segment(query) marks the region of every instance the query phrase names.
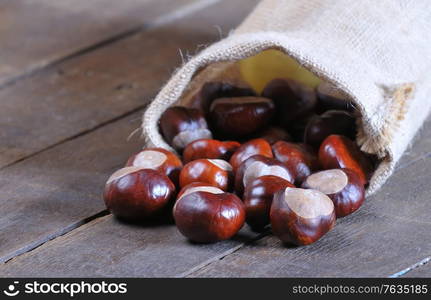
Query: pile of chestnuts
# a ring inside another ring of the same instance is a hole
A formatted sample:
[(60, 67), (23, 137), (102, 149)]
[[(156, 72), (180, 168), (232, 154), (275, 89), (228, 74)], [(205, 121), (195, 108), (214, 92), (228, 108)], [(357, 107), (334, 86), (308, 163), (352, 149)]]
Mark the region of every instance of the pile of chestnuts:
[(254, 231), (261, 231), (271, 224), (272, 232), (284, 242), (297, 245), (307, 245), (316, 241), (334, 227), (336, 219), (354, 213), (364, 202), (364, 192), (374, 169), (374, 159), (360, 150), (354, 141), (356, 133), (354, 105), (335, 92), (328, 83), (322, 83), (315, 90), (288, 79), (274, 79), (268, 83), (259, 96), (251, 88), (235, 86), (224, 82), (206, 82), (194, 96), (189, 107), (176, 106), (168, 108), (160, 117), (159, 128), (164, 138), (181, 156), (161, 148), (147, 148), (129, 158), (125, 167), (115, 172), (107, 181), (103, 197), (107, 207), (116, 217), (130, 221), (139, 221), (166, 216), (166, 212), (172, 216), (179, 231), (191, 241), (205, 243), (220, 241), (231, 238), (247, 223)]

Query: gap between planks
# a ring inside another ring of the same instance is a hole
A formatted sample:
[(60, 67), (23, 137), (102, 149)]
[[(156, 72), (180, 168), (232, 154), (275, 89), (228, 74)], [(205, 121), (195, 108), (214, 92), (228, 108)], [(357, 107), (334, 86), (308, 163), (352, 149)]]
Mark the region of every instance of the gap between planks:
[(183, 6), (174, 11), (160, 16), (148, 24), (141, 24), (91, 45), (78, 50), (75, 52), (58, 59), (53, 60), (47, 64), (35, 68), (23, 74), (21, 74), (11, 78), (0, 84), (0, 89), (13, 85), (20, 80), (32, 77), (47, 69), (52, 68), (64, 62), (102, 48), (137, 34), (143, 31), (148, 31), (176, 21), (186, 16), (190, 15), (216, 3), (223, 1), (224, 0), (200, 0)]
[(229, 255), (230, 255), (240, 250), (241, 248), (269, 235), (272, 232), (268, 229), (254, 237), (249, 240), (229, 249), (226, 251), (207, 260), (199, 264), (185, 272), (179, 274), (174, 277), (179, 278), (185, 278), (198, 271), (210, 265), (215, 262), (223, 259)]
[[(115, 117), (104, 122), (102, 122), (90, 128), (77, 133), (61, 140), (44, 148), (27, 155), (1, 167), (0, 166), (0, 171), (6, 168), (14, 165), (18, 163), (36, 156), (41, 153), (56, 147), (64, 143), (85, 135), (90, 133), (109, 124), (114, 123), (135, 113), (145, 108), (149, 103), (144, 103), (136, 107), (135, 108)], [(140, 127), (139, 127), (129, 135), (129, 137), (135, 134), (136, 130), (140, 130)], [(1, 258), (0, 261), (1, 263)]]
[(43, 238), (35, 241), (19, 249), (18, 249), (11, 253), (0, 258), (0, 263), (6, 264), (11, 260), (19, 256), (32, 251), (38, 248), (44, 244), (66, 234), (81, 226), (93, 221), (97, 221), (95, 220), (110, 214), (108, 210), (103, 210), (103, 211), (79, 221), (73, 223), (55, 232), (50, 235)]

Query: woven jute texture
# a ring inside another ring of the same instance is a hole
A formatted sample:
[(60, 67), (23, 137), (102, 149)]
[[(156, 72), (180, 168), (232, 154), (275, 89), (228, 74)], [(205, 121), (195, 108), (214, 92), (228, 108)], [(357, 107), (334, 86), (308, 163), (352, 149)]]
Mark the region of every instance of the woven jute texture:
[(377, 191), (392, 173), (395, 165), (409, 145), (430, 111), (431, 103), (431, 16), (430, 2), (426, 0), (360, 0), (263, 0), (230, 36), (208, 47), (178, 69), (156, 97), (144, 114), (142, 127), (146, 145), (172, 149), (163, 139), (158, 130), (158, 119), (166, 108), (176, 103), (181, 97), (198, 71), (216, 62), (235, 61), (254, 55), (263, 50), (273, 48), (285, 52), (311, 71), (345, 92), (357, 106), (360, 114), (357, 142), (363, 151), (378, 155), (380, 162), (367, 190), (368, 195)]

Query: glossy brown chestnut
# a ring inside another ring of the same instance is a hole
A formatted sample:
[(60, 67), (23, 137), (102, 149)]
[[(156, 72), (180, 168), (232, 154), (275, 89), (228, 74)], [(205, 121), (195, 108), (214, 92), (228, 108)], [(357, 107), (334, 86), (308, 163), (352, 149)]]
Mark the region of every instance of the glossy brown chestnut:
[(339, 110), (350, 111), (350, 112), (354, 110), (354, 106), (351, 101), (347, 101), (347, 95), (340, 90), (331, 84), (326, 82), (322, 82), (317, 88), (316, 91), (318, 102), (317, 109), (318, 113), (322, 113), (328, 110)]
[(183, 161), (186, 163), (195, 160), (204, 158), (213, 159), (218, 159), (229, 160), (233, 153), (240, 147), (240, 143), (233, 141), (222, 141), (211, 139), (201, 139), (192, 142), (185, 147), (183, 153)]
[(260, 132), (256, 135), (256, 138), (261, 138), (266, 140), (271, 145), (278, 141), (288, 141), (288, 142), (292, 141), (292, 138), (288, 132), (282, 128), (274, 126), (272, 126)]
[(307, 245), (317, 241), (335, 225), (336, 219), (334, 207), (332, 200), (324, 194), (316, 190), (295, 188), (287, 188), (277, 192), (274, 197), (270, 212), (270, 219), (273, 233), (285, 243), (297, 245)]
[(274, 194), (278, 191), (287, 187), (296, 187), (288, 181), (280, 177), (272, 175), (266, 175), (257, 178), (250, 182), (245, 189), (243, 198), (246, 214), (246, 221), (253, 230), (260, 230), (269, 223), (269, 214)]
[(233, 173), (231, 165), (227, 162), (223, 160), (217, 159), (199, 159), (194, 161), (187, 163), (183, 168), (180, 173), (180, 187), (184, 188), (183, 187), (191, 183), (196, 182), (204, 182), (209, 185), (217, 187), (225, 191), (231, 190), (233, 186)]
[(203, 114), (200, 110), (178, 106), (177, 106), (167, 108), (161, 116), (159, 123), (160, 129), (162, 134), (168, 143), (175, 148), (180, 150), (184, 148), (186, 145), (195, 140), (205, 138), (212, 139), (212, 134), (208, 128), (208, 126)]
[(249, 87), (245, 86), (237, 86), (230, 83), (224, 82), (206, 82), (201, 88), (197, 94), (193, 96), (191, 103), (191, 107), (196, 108), (204, 112), (204, 114), (207, 114), (212, 101), (218, 98), (233, 97), (239, 97), (256, 96), (255, 92)]
[(209, 243), (228, 239), (235, 235), (241, 228), (245, 221), (245, 213), (243, 203), (236, 195), (228, 193), (223, 193), (217, 188), (211, 186), (207, 187), (201, 187), (202, 191), (198, 189), (184, 193), (176, 202), (173, 209), (173, 214), (176, 225), (180, 232), (191, 241), (203, 243)]
[(333, 201), (337, 218), (338, 217), (343, 217), (355, 212), (363, 204), (365, 197), (364, 186), (361, 182), (358, 176), (354, 171), (347, 169), (329, 169), (331, 170), (326, 170), (315, 173), (307, 177), (303, 183), (302, 187), (317, 190), (327, 195)]
[(161, 148), (147, 148), (132, 156), (128, 160), (125, 167), (132, 166), (139, 167), (145, 169), (152, 169), (160, 172), (168, 176), (174, 184), (178, 185), (179, 174), (181, 169), (183, 165), (180, 159), (173, 153), (165, 149)]
[(362, 183), (366, 186), (372, 173), (373, 167), (371, 162), (365, 154), (361, 152), (359, 148), (352, 140), (340, 135), (329, 135), (322, 143), (319, 149), (318, 157), (320, 164), (323, 169), (344, 168), (350, 169), (357, 173)]
[(273, 100), (261, 97), (236, 97), (234, 98), (220, 98), (213, 101), (210, 107), (209, 114), (209, 118), (212, 130), (219, 136), (225, 138), (235, 138), (235, 139), (247, 136), (268, 126), (275, 112)]
[(278, 78), (269, 82), (265, 87), (262, 93), (262, 96), (273, 100), (276, 108), (276, 114), (275, 118), (280, 126), (285, 127), (293, 121), (304, 117), (313, 113), (317, 103), (317, 98), (314, 90), (293, 80)]
[(286, 166), (289, 170), (293, 176), (295, 185), (301, 184), (304, 179), (312, 173), (319, 168), (318, 163), (317, 157), (304, 145), (291, 143), (282, 141), (279, 141), (272, 146), (273, 152), (275, 158)]
[(356, 129), (355, 118), (353, 114), (345, 111), (339, 110), (331, 110), (321, 114), (323, 115), (313, 117), (306, 126), (304, 136), (304, 142), (318, 149), (321, 144), (325, 138), (332, 134), (336, 134), (343, 135), (351, 139), (354, 139), (356, 134)]
[(142, 220), (149, 217), (152, 217), (163, 211), (163, 209), (169, 207), (170, 203), (174, 201), (175, 186), (167, 176), (157, 171), (149, 169), (143, 169), (139, 167), (126, 167), (114, 172), (107, 182), (104, 191), (104, 200), (107, 207), (115, 216), (128, 220)]
[(294, 177), (287, 167), (284, 164), (273, 158), (269, 158), (261, 155), (254, 155), (249, 158), (242, 163), (237, 170), (235, 174), (235, 190), (237, 194), (241, 196), (243, 193), (245, 188), (255, 179), (262, 176), (267, 175), (273, 175), (284, 179), (290, 182), (293, 182)]
[(273, 157), (271, 146), (265, 139), (257, 138), (259, 139), (254, 139), (247, 142), (241, 145), (234, 153), (229, 161), (234, 170), (235, 171), (243, 161), (254, 155), (260, 155), (271, 158)]

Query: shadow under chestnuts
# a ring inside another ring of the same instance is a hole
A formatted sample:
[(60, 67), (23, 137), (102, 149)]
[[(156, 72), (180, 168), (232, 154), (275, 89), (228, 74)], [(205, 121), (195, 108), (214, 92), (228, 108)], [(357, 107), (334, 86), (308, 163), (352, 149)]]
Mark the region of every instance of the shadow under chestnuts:
[(325, 82), (315, 88), (311, 88), (291, 79), (277, 78), (268, 82), (261, 93), (256, 93), (251, 87), (234, 85), (226, 82), (206, 82), (189, 101), (189, 106), (173, 106), (166, 109), (161, 116), (159, 122), (160, 133), (174, 151), (158, 148), (146, 148), (131, 156), (123, 168), (115, 172), (107, 181), (104, 193), (104, 200), (111, 213), (119, 218), (132, 221), (164, 216), (161, 212), (170, 211), (179, 232), (192, 242), (211, 243), (233, 238), (246, 223), (254, 231), (260, 231), (270, 224), (274, 235), (284, 243), (294, 245), (306, 245), (316, 242), (334, 227), (337, 218), (345, 217), (359, 210), (365, 199), (365, 190), (376, 166), (369, 155), (362, 152), (355, 141), (357, 112), (351, 102), (333, 86)]

